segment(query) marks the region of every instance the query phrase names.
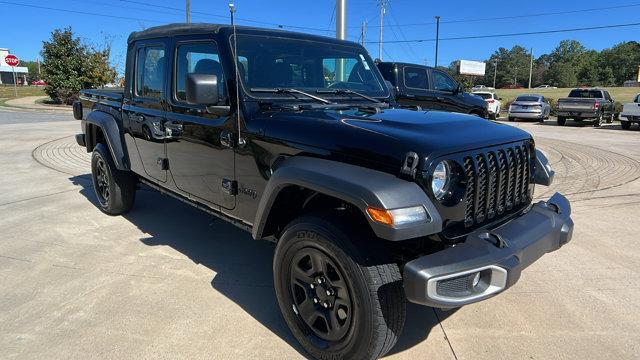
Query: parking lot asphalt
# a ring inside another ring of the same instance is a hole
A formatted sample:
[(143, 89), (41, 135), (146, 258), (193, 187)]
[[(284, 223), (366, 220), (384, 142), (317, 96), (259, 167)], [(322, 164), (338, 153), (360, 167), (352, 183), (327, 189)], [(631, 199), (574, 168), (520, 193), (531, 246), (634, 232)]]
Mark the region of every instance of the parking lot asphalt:
[[(97, 209), (89, 175), (89, 156), (72, 141), (80, 125), (68, 115), (61, 115), (0, 111), (0, 358), (62, 358), (66, 359), (131, 358), (297, 359), (305, 356), (287, 329), (279, 313), (273, 289), (271, 264), (273, 245), (252, 240), (248, 234), (173, 199), (143, 188), (138, 194), (135, 208), (124, 217), (107, 217)], [(411, 305), (403, 336), (387, 358), (391, 359), (640, 359), (640, 250), (638, 233), (640, 218), (640, 130), (622, 131), (617, 123), (598, 128), (574, 126), (558, 127), (552, 120), (544, 124), (519, 122), (510, 124), (532, 132), (539, 148), (547, 154), (558, 175), (551, 188), (537, 187), (536, 197), (546, 198), (559, 189), (572, 200), (575, 228), (572, 242), (529, 267), (514, 287), (490, 300), (449, 312)]]

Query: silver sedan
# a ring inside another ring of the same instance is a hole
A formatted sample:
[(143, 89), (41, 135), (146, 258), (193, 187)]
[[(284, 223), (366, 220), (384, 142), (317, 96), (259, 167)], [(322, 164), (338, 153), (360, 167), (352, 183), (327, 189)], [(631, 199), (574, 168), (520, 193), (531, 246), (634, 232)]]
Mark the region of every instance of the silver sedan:
[(550, 116), (551, 107), (544, 96), (536, 94), (524, 94), (519, 96), (510, 104), (508, 111), (508, 117), (509, 121), (514, 121), (517, 119), (534, 119), (542, 122)]

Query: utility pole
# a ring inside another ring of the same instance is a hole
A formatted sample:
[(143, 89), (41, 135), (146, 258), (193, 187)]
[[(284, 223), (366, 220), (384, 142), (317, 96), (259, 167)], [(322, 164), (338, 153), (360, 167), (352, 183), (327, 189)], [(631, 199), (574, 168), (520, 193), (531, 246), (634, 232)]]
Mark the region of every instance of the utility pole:
[(528, 88), (531, 89), (532, 85), (532, 77), (533, 59), (533, 48), (531, 48), (530, 66), (529, 79), (529, 84)]
[(494, 72), (493, 87), (495, 90), (496, 86), (497, 69), (497, 63), (498, 63), (496, 59), (494, 62)]
[(190, 0), (186, 0), (186, 23), (190, 23)]
[(365, 44), (366, 26), (366, 22), (364, 21), (362, 22), (361, 33), (361, 44), (364, 48)]
[(386, 0), (379, 0), (380, 9), (380, 13), (379, 20), (380, 21), (379, 28), (379, 55), (378, 59), (382, 61), (383, 56), (382, 55), (382, 46), (383, 26), (383, 17), (385, 13), (385, 4)]
[(41, 80), (41, 74), (40, 76), (41, 72), (40, 65), (39, 57), (37, 57), (37, 62), (38, 76), (38, 80)]
[[(347, 35), (346, 34), (346, 0), (336, 0), (336, 38), (341, 40), (345, 40)], [(336, 59), (336, 81), (345, 81), (345, 63), (344, 59)]]
[(434, 67), (437, 68), (438, 64), (438, 57), (439, 37), (439, 32), (440, 20), (440, 16), (435, 16), (436, 22), (436, 38), (435, 57), (435, 63)]

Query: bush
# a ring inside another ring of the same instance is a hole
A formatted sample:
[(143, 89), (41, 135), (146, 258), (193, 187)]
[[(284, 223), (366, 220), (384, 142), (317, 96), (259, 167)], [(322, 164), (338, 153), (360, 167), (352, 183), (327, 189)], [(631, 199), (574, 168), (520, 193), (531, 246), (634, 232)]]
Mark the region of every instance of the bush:
[(102, 86), (115, 80), (116, 72), (109, 64), (110, 45), (100, 51), (83, 45), (80, 39), (74, 36), (70, 27), (64, 29), (57, 29), (52, 32), (50, 41), (44, 41), (41, 54), (43, 58), (42, 69), (43, 80), (48, 84), (44, 90), (54, 102), (70, 104), (76, 99), (81, 88), (92, 88)]

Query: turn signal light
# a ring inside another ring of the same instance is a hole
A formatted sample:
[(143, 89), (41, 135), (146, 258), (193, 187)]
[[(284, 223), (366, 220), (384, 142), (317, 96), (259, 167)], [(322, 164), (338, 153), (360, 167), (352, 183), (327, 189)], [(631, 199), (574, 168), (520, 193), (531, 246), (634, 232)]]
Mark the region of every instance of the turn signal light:
[(383, 210), (371, 207), (367, 207), (367, 213), (370, 215), (373, 220), (379, 223), (391, 226), (393, 225), (393, 218), (388, 210)]

